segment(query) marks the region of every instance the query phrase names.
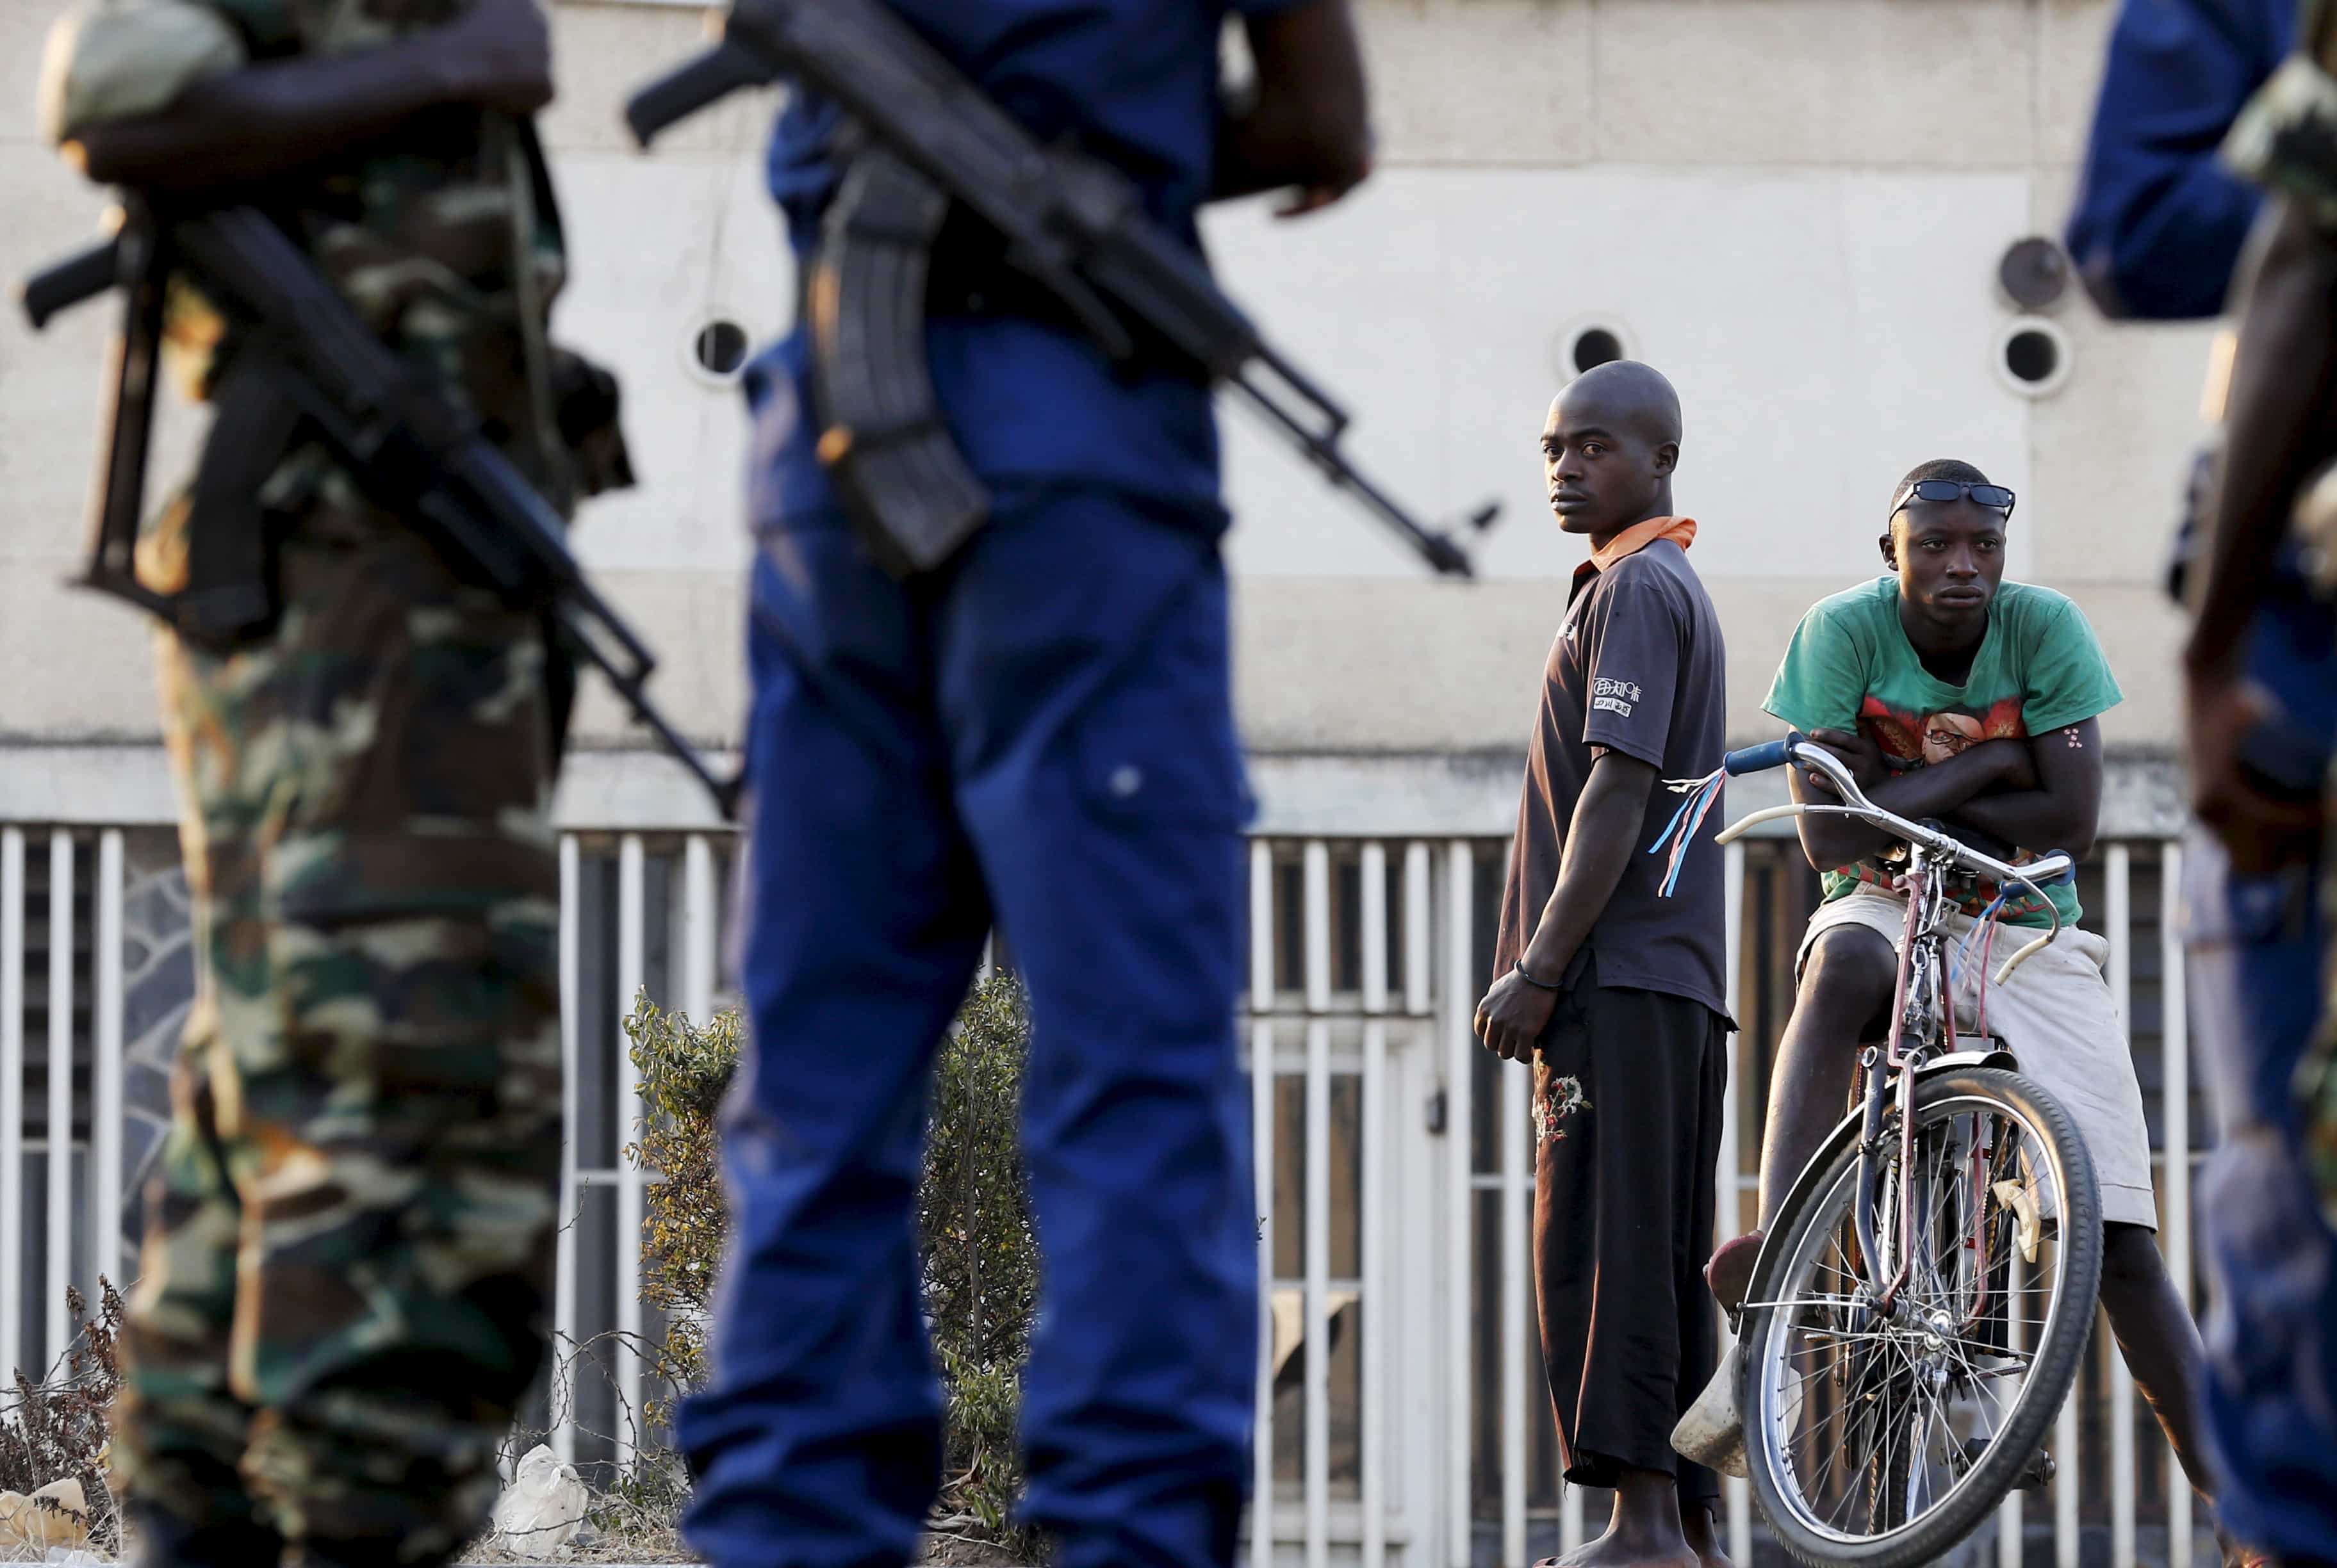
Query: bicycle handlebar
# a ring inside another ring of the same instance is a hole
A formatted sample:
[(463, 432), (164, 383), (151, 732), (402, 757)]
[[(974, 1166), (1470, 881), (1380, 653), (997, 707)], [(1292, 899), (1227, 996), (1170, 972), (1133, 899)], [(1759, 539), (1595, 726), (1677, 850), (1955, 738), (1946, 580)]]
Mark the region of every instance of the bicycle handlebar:
[(2074, 881), (2076, 862), (2067, 852), (2056, 851), (2017, 867), (1971, 848), (1940, 829), (1902, 817), (1873, 803), (1838, 757), (1794, 731), (1786, 738), (1726, 754), (1722, 765), (1731, 774), (1761, 771), (1792, 763), (1810, 767), (1833, 784), (1843, 804), (1796, 803), (1756, 812), (1725, 829), (1716, 839), (1726, 844), (1762, 822), (1814, 814), (1853, 817), (2000, 884), (2024, 886), (2047, 906), (2052, 922), (2049, 929), (2009, 958), (1993, 979), (1998, 985), (2060, 932), (2062, 918), (2044, 889)]
[(1792, 757), (1791, 748), (1804, 742), (1804, 737), (1797, 731), (1790, 731), (1785, 738), (1727, 753), (1723, 759), (1723, 767), (1729, 775), (1736, 775), (1764, 771), (1785, 765)]

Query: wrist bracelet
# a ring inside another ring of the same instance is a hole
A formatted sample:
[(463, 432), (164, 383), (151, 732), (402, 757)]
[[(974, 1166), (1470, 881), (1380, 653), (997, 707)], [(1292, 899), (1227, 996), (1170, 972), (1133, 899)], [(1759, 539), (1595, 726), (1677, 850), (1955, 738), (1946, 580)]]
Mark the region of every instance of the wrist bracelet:
[(1564, 989), (1563, 982), (1548, 982), (1538, 978), (1527, 969), (1521, 955), (1514, 962), (1515, 972), (1528, 983), (1537, 989), (1550, 992), (1558, 992)]

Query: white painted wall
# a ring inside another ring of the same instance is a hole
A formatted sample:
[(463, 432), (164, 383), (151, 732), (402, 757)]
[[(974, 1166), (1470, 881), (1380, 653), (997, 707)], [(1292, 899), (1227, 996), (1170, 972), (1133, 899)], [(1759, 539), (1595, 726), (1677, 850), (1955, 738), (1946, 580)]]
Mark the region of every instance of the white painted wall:
[[(1992, 296), (1996, 253), (2025, 231), (2028, 190), (2021, 176), (1754, 168), (1701, 170), (1603, 165), (1574, 170), (1392, 169), (1317, 224), (1273, 223), (1255, 203), (1212, 227), (1218, 261), (1273, 325), (1364, 414), (1356, 445), (1386, 468), (1403, 493), (1459, 504), (1491, 492), (1503, 499), (1509, 523), (1488, 539), (1481, 559), (1489, 576), (1540, 576), (1573, 564), (1547, 515), (1537, 440), (1574, 324), (1588, 316), (1622, 326), (1627, 347), (1670, 375), (1688, 413), (1678, 502), (1706, 521), (1691, 559), (1713, 579), (1805, 576), (1815, 560), (1862, 571), (1873, 561), (1874, 521), (1904, 469), (1943, 450), (1966, 452), (2014, 488), (2026, 489), (2028, 402), (1999, 385), (1987, 352), (2002, 311)], [(1413, 575), (1415, 566), (1393, 548), (1357, 557), (1347, 514), (1321, 504), (1312, 472), (1261, 449), (1243, 424), (1232, 468), (1245, 527), (1235, 557), (1248, 575), (1314, 576), (1336, 560), (1347, 573)]]
[[(2058, 229), (2097, 73), (2104, 0), (1360, 0), (1378, 103), (1382, 172), (1349, 204), (1314, 219), (1275, 224), (1257, 204), (1212, 215), (1208, 238), (1228, 287), (1355, 412), (1354, 455), (1413, 505), (1444, 513), (1498, 494), (1509, 507), (1477, 586), (1431, 583), (1237, 412), (1228, 424), (1245, 728), (1261, 751), (1503, 750), (1520, 745), (1578, 546), (1559, 537), (1541, 508), (1534, 441), (1571, 325), (1608, 320), (1680, 385), (1690, 424), (1679, 500), (1706, 524), (1695, 555), (1721, 608), (1732, 650), (1734, 729), (1761, 734), (1756, 702), (1799, 609), (1873, 569), (1877, 517), (1897, 476), (1926, 456), (1965, 455), (2021, 491), (2015, 570), (2076, 594), (2097, 622), (2131, 698), (2107, 726), (2114, 741), (2162, 748), (2172, 741), (2169, 617), (2154, 587), (2196, 406), (2205, 332), (2107, 330), (2074, 299), (2057, 314), (2078, 354), (2067, 390), (2032, 404), (1996, 378), (1989, 350), (2010, 308), (1994, 288), (1995, 258), (2016, 238)], [(624, 144), (615, 110), (629, 84), (698, 44), (697, 13), (675, 6), (566, 0), (558, 7), (562, 99), (548, 119), (576, 258), (559, 330), (621, 368), (642, 491), (589, 508), (577, 534), (585, 556), (665, 654), (662, 694), (692, 732), (727, 738), (741, 708), (738, 488), (746, 436), (734, 392), (705, 384), (686, 358), (696, 326), (724, 313), (763, 337), (784, 328), (794, 292), (758, 173), (770, 101), (740, 101), (641, 158)], [(10, 313), (0, 324), (0, 735), (50, 740), (153, 734), (143, 633), (128, 612), (57, 589), (81, 553), (104, 324), (93, 316), (31, 339)], [(32, 139), (27, 108), (0, 112), (0, 268), (15, 274), (85, 237), (100, 203)], [(27, 105), (48, 4), (0, 2), (0, 104)], [(588, 706), (587, 729), (613, 738), (611, 705)]]

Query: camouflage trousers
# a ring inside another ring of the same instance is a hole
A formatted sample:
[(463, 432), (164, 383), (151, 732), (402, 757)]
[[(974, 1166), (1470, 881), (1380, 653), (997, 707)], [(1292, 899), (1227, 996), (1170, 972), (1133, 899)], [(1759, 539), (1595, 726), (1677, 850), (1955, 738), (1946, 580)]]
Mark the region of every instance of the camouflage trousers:
[[(279, 550), (283, 618), (274, 636), (221, 657), (161, 638), (163, 718), (181, 797), (182, 845), (195, 907), (198, 994), (172, 1083), (174, 1120), (147, 1198), (149, 1222), (125, 1336), (128, 1363), (114, 1455), (132, 1501), (200, 1529), (261, 1525), (324, 1562), (445, 1563), (484, 1525), (498, 1489), (496, 1451), (544, 1358), (562, 1128), (556, 946), (559, 872), (547, 808), (556, 754), (537, 623), (461, 586), (411, 537), (319, 502), (299, 519)], [(141, 549), (147, 580), (171, 576), (172, 513)]]

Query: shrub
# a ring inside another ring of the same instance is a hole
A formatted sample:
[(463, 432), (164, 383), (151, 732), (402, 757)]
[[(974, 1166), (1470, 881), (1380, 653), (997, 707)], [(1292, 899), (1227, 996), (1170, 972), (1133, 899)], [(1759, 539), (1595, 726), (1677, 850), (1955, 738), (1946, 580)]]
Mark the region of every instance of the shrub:
[[(670, 1327), (656, 1351), (659, 1374), (676, 1389), (694, 1388), (703, 1382), (706, 1371), (706, 1327), (724, 1243), (726, 1222), (720, 1172), (718, 1114), (736, 1067), (744, 1033), (737, 1012), (719, 1011), (703, 1026), (652, 1005), (642, 996), (623, 1025), (640, 1077), (639, 1140), (624, 1150), (628, 1161), (661, 1173), (662, 1179), (646, 1185), (641, 1243), (641, 1299), (665, 1314)], [(670, 1400), (647, 1413), (652, 1423), (670, 1427)]]
[[(932, 1089), (926, 1155), (917, 1201), (924, 1305), (945, 1396), (944, 1516), (935, 1523), (1026, 1552), (1032, 1544), (1010, 1522), (1022, 1483), (1016, 1439), (1020, 1374), (1037, 1304), (1038, 1256), (1017, 1132), (1020, 1086), (1030, 1047), (1027, 1011), (1019, 982), (1002, 974), (975, 985), (937, 1059)], [(662, 1174), (647, 1191), (641, 1245), (643, 1300), (668, 1314), (670, 1328), (655, 1353), (660, 1376), (678, 1390), (696, 1388), (707, 1375), (705, 1328), (726, 1229), (715, 1118), (738, 1059), (744, 1030), (736, 1012), (720, 1012), (701, 1027), (642, 998), (624, 1025), (640, 1076), (641, 1115), (627, 1157)], [(670, 1400), (652, 1407), (651, 1419), (670, 1425)]]
[(924, 1293), (946, 1398), (944, 1503), (987, 1538), (1025, 1547), (1008, 1524), (1022, 1486), (1017, 1432), (1020, 1379), (1038, 1299), (1038, 1254), (1019, 1139), (1020, 1089), (1030, 1052), (1027, 1008), (1018, 981), (1003, 976), (983, 982), (972, 991), (936, 1063), (924, 1165), (918, 1197)]

